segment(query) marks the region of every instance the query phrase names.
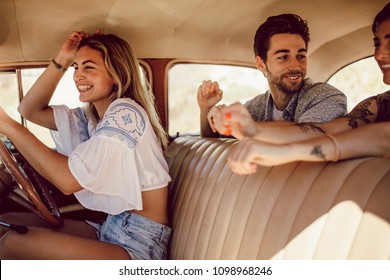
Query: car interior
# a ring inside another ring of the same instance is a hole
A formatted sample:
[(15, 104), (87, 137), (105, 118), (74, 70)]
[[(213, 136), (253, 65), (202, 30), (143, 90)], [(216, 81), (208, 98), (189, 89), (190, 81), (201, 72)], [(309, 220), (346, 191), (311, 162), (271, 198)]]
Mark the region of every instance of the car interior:
[[(232, 173), (228, 163), (228, 154), (238, 140), (229, 137), (211, 138), (200, 137), (199, 113), (196, 97), (197, 88), (205, 79), (221, 79), (232, 102), (250, 97), (244, 95), (252, 91), (254, 96), (265, 91), (268, 85), (259, 86), (259, 81), (264, 78), (256, 67), (253, 49), (253, 38), (257, 28), (268, 16), (294, 12), (307, 21), (310, 29), (307, 76), (316, 81), (326, 82), (340, 70), (364, 59), (372, 60), (382, 90), (386, 89), (372, 57), (374, 52), (371, 27), (374, 17), (389, 1), (383, 0), (330, 0), (326, 1), (296, 0), (223, 0), (158, 0), (150, 1), (128, 0), (0, 0), (0, 104), (14, 119), (18, 120), (48, 145), (52, 145), (49, 132), (24, 119), (17, 111), (17, 106), (39, 75), (57, 53), (66, 37), (73, 31), (112, 33), (124, 38), (133, 47), (145, 76), (149, 81), (156, 99), (157, 109), (163, 125), (170, 137), (169, 149), (166, 154), (171, 180), (169, 187), (169, 211), (173, 232), (169, 246), (169, 259), (213, 260), (240, 259), (254, 260), (303, 259), (361, 259), (390, 260), (390, 158), (367, 157), (320, 163), (298, 162), (273, 167), (259, 166), (255, 174), (242, 176)], [(61, 227), (63, 218), (103, 220), (106, 214), (88, 210), (81, 206), (73, 195), (64, 195), (36, 172), (6, 137), (2, 136), (0, 147), (0, 214), (15, 211), (31, 211), (54, 227)], [(239, 71), (227, 78), (218, 75), (225, 71), (218, 67), (231, 67)], [(72, 106), (79, 106), (76, 88), (64, 87), (61, 91), (74, 92)], [(71, 72), (67, 75), (63, 84), (73, 84)], [(363, 88), (364, 77), (357, 78), (357, 89)], [(254, 81), (253, 90), (249, 88), (249, 76)], [(376, 88), (369, 90), (369, 95), (379, 94)], [(179, 119), (184, 123), (175, 125)], [(343, 91), (348, 96), (348, 87)]]

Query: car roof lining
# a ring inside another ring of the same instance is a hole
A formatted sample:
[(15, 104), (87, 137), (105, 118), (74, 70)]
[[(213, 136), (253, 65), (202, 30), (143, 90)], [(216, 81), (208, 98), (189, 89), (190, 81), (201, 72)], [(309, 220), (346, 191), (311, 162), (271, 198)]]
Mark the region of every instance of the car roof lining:
[(57, 53), (65, 37), (75, 30), (85, 30), (93, 33), (98, 27), (105, 33), (114, 33), (128, 40), (139, 58), (162, 58), (222, 60), (254, 64), (253, 37), (259, 24), (269, 16), (284, 13), (296, 13), (308, 21), (312, 40), (309, 45), (309, 75), (314, 79), (325, 80), (333, 73), (347, 64), (360, 58), (366, 57), (373, 54), (371, 26), (376, 13), (388, 2), (383, 0), (357, 0), (353, 1), (335, 0), (324, 1), (296, 0), (277, 1), (273, 0), (223, 0), (193, 0), (189, 1), (175, 0), (164, 1), (150, 0), (67, 0), (2, 0), (0, 4), (0, 66), (18, 62), (45, 61)]

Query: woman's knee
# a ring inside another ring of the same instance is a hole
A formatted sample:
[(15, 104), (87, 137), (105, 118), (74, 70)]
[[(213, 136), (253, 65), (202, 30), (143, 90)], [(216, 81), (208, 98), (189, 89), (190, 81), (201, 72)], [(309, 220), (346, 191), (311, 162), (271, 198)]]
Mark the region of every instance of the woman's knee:
[(5, 259), (13, 259), (15, 258), (14, 253), (14, 249), (20, 246), (20, 238), (18, 233), (11, 231), (5, 231), (0, 238), (0, 259), (4, 260)]

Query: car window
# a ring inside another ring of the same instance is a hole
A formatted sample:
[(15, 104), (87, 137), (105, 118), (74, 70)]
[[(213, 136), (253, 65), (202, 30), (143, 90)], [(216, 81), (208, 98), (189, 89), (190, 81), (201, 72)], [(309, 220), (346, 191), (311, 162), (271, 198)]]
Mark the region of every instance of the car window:
[(21, 117), (17, 110), (19, 102), (19, 93), (17, 79), (17, 71), (0, 71), (0, 88), (1, 92), (0, 97), (0, 104), (3, 109), (14, 119), (19, 122), (21, 121)]
[[(65, 104), (70, 108), (74, 108), (82, 106), (82, 104), (79, 100), (79, 94), (77, 90), (73, 81), (73, 76), (74, 68), (70, 66), (68, 70), (64, 75), (56, 89), (52, 98), (49, 104), (52, 105), (60, 105)], [(50, 147), (54, 148), (54, 143), (50, 134), (49, 130), (45, 128), (28, 121), (26, 121), (26, 125), (28, 129), (44, 143)], [(45, 69), (46, 68), (35, 68), (33, 69), (24, 69), (20, 72), (22, 73), (23, 89), (25, 95), (31, 87)]]
[(374, 58), (370, 57), (358, 61), (343, 68), (333, 75), (327, 82), (344, 92), (348, 99), (348, 113), (361, 101), (366, 98), (389, 90), (388, 86), (383, 83), (383, 76)]
[(200, 111), (197, 102), (197, 91), (203, 80), (208, 80), (217, 81), (223, 91), (223, 97), (220, 104), (230, 104), (237, 101), (244, 103), (258, 94), (263, 93), (268, 89), (267, 81), (260, 71), (255, 68), (238, 66), (224, 65), (196, 64), (189, 64), (179, 63), (173, 65), (168, 72), (168, 93), (169, 127), (169, 134), (172, 136), (187, 134), (194, 134), (198, 135), (200, 132)]
[[(22, 122), (22, 118), (17, 110), (21, 96), (19, 88), (19, 82), (21, 83), (22, 93), (25, 95), (45, 69), (46, 68), (41, 67), (39, 68), (29, 68), (13, 70), (4, 70), (0, 71), (0, 88), (1, 92), (0, 97), (0, 104), (12, 118), (19, 122)], [(70, 108), (74, 108), (83, 106), (83, 103), (79, 101), (79, 94), (75, 86), (73, 79), (74, 68), (70, 66), (59, 83), (49, 104), (52, 105), (66, 105)], [(49, 130), (26, 120), (25, 121), (25, 125), (35, 136), (49, 147), (54, 148), (55, 145)], [(141, 73), (145, 78), (150, 79), (151, 75), (150, 70), (145, 62), (141, 61), (140, 63)]]

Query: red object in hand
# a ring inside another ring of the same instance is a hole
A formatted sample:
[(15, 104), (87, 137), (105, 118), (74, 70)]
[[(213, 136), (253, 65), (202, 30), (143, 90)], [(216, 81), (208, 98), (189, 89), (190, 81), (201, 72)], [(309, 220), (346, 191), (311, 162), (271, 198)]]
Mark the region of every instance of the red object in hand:
[[(231, 125), (229, 124), (230, 125), (225, 125), (225, 135), (227, 136), (231, 136), (232, 131), (231, 129)], [(231, 113), (229, 112), (225, 114), (225, 120), (230, 120), (231, 118)]]
[(225, 118), (226, 120), (230, 120), (231, 118), (231, 114), (232, 113), (228, 112), (225, 114)]

